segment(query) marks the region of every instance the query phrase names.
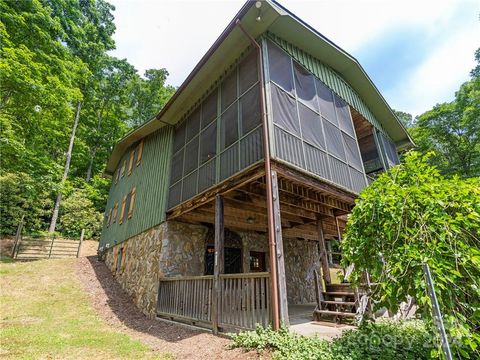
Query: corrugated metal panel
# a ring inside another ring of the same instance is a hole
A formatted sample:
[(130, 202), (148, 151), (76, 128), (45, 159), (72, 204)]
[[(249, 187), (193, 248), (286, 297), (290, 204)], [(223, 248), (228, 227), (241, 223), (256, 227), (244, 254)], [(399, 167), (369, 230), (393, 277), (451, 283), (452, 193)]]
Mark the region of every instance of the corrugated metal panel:
[(222, 153), (220, 155), (220, 181), (225, 179), (239, 171), (239, 143), (235, 143), (234, 145), (230, 147)]
[(295, 165), (305, 168), (304, 159), (302, 148), (302, 141), (298, 138), (280, 129), (279, 127), (275, 126), (275, 139), (277, 155), (278, 157)]
[(331, 180), (336, 183), (341, 185), (349, 189), (353, 189), (350, 182), (349, 169), (347, 165), (339, 160), (331, 156), (328, 156), (330, 165), (331, 175)]
[(304, 149), (306, 158), (307, 166), (307, 170), (308, 170), (324, 178), (329, 180), (331, 179), (330, 174), (328, 168), (327, 157), (326, 153), (314, 147), (304, 143)]
[(360, 192), (366, 185), (366, 182), (365, 177), (363, 173), (356, 170), (351, 167), (349, 168), (352, 182), (352, 187), (356, 192)]
[(261, 125), (260, 127), (253, 131), (240, 141), (240, 168), (243, 169), (253, 164), (263, 158), (263, 139), (262, 135), (263, 129)]
[(319, 78), (336, 93), (359, 112), (375, 127), (385, 133), (385, 132), (381, 125), (360, 97), (338, 73), (312, 56), (301, 50), (295, 47), (281, 38), (273, 34), (269, 33), (267, 36), (281, 47), (297, 61)]
[[(198, 191), (200, 192), (214, 185), (216, 181), (216, 158), (206, 163), (199, 168), (199, 178)], [(176, 205), (180, 203), (180, 200), (176, 203), (172, 205)], [(172, 206), (168, 207), (171, 208)]]
[[(144, 139), (144, 146), (141, 163), (139, 167), (134, 166), (130, 176), (125, 170), (125, 175), (115, 184), (113, 179), (106, 208), (107, 213), (117, 201), (119, 205), (119, 214), (123, 196), (127, 195), (136, 186), (135, 205), (132, 218), (122, 224), (114, 223), (108, 227), (104, 224), (102, 232), (100, 246), (117, 244), (154, 226), (165, 221), (170, 173), (170, 164), (172, 152), (173, 127), (165, 127), (153, 133)], [(123, 156), (119, 166), (123, 164), (124, 160), (129, 160), (131, 148)]]

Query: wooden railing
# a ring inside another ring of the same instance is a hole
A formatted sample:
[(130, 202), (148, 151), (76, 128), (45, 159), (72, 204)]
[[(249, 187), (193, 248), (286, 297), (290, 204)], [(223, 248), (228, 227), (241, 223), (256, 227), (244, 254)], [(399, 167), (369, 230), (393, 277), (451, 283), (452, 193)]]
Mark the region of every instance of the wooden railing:
[(203, 276), (164, 278), (159, 281), (159, 285), (157, 305), (157, 316), (164, 318), (186, 322), (201, 326), (212, 327), (213, 316), (217, 316), (219, 327), (225, 330), (240, 329), (254, 329), (258, 323), (265, 327), (270, 323), (270, 290), (269, 273), (243, 273), (239, 274), (220, 274), (220, 293), (218, 301), (218, 314), (212, 314), (212, 307), (214, 299), (213, 288), (213, 276)]
[(175, 320), (187, 321), (193, 323), (200, 322), (211, 323), (211, 310), (212, 298), (213, 276), (195, 276), (192, 277), (164, 278), (160, 280), (157, 303), (157, 315)]
[(25, 236), (19, 236), (16, 240), (12, 254), (12, 258), (20, 260), (30, 260), (56, 258), (73, 257), (78, 257), (81, 249), (82, 240), (61, 238), (51, 237), (39, 237), (37, 238)]
[(270, 290), (269, 273), (245, 273), (243, 274), (236, 274), (220, 275), (221, 287), (221, 292), (219, 322), (220, 327), (232, 327), (237, 328), (254, 329), (258, 323), (266, 328), (270, 321)]

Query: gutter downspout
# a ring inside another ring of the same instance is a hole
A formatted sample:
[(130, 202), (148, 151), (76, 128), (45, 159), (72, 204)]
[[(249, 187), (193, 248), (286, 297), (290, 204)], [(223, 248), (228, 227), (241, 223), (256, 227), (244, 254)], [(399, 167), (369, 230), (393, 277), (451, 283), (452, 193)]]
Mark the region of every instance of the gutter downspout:
[(273, 201), (272, 180), (268, 124), (266, 115), (265, 98), (265, 93), (263, 71), (262, 49), (258, 43), (243, 27), (240, 20), (238, 19), (234, 22), (248, 38), (254, 47), (257, 48), (259, 57), (257, 63), (261, 89), (260, 94), (260, 99), (263, 133), (263, 144), (265, 168), (266, 185), (267, 209), (269, 244), (271, 287), (272, 309), (272, 321), (273, 329), (276, 330), (280, 328), (279, 311), (279, 305), (278, 282), (277, 273), (276, 250), (276, 240), (274, 216)]

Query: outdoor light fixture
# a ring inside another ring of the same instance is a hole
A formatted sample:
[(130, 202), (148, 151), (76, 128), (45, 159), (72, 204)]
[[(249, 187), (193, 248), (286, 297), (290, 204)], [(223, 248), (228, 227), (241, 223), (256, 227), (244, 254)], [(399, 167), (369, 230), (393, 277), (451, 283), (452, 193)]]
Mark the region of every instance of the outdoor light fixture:
[(254, 218), (249, 216), (246, 220), (248, 222), (246, 223), (253, 224), (255, 219)]
[(255, 6), (258, 10), (258, 16), (256, 17), (256, 21), (259, 22), (261, 21), (261, 11), (260, 9), (262, 5), (262, 2), (260, 1), (256, 1)]

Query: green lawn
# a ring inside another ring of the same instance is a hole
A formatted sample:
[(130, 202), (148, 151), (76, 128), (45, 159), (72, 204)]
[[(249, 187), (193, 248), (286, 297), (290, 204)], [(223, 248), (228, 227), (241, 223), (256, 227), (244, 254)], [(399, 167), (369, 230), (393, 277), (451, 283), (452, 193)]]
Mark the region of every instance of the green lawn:
[(103, 323), (96, 315), (74, 272), (74, 259), (46, 260), (24, 263), (11, 262), (8, 258), (2, 258), (0, 265), (0, 358), (31, 359), (45, 358), (66, 359), (94, 359), (165, 358), (153, 353), (147, 346), (117, 331)]

